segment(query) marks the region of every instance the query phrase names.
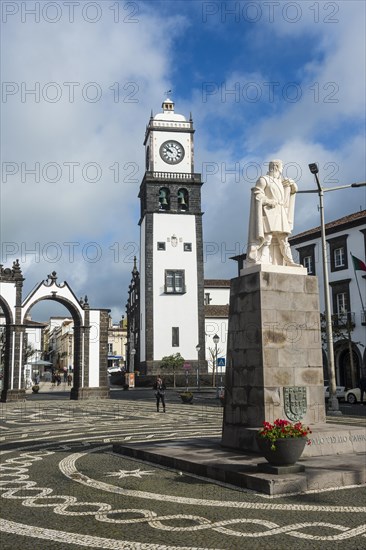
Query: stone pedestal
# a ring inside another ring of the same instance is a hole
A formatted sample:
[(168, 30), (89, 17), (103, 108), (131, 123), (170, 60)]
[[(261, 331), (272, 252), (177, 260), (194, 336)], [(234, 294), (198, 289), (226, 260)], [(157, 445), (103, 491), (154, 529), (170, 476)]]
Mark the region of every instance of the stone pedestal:
[(275, 266), (256, 265), (241, 271), (241, 276), (231, 281), (226, 377), (225, 384), (225, 405), (222, 438), (222, 444), (227, 447), (253, 450), (253, 428), (259, 428), (264, 421), (272, 422), (279, 417), (294, 422), (299, 420), (313, 429), (325, 423), (325, 406), (320, 328), (320, 319), (317, 277), (307, 275), (306, 269)]
[(0, 401), (3, 402), (25, 401), (26, 397), (26, 393), (24, 389), (19, 389), (15, 390), (4, 390), (1, 392), (1, 396)]
[(70, 400), (77, 400), (100, 399), (109, 399), (110, 395), (110, 391), (108, 386), (99, 386), (101, 387), (96, 387), (72, 388), (70, 394)]

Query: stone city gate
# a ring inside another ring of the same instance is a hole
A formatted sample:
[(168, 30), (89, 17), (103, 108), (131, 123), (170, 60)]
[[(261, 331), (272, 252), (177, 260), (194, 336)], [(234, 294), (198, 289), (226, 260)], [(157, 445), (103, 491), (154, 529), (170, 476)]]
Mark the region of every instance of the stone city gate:
[(5, 268), (0, 264), (0, 306), (4, 312), (5, 320), (4, 333), (5, 337), (3, 361), (4, 365), (3, 380), (3, 387), (0, 398), (2, 402), (25, 399), (25, 379), (24, 374), (27, 315), (31, 308), (39, 301), (50, 300), (60, 303), (67, 308), (74, 322), (74, 361), (73, 384), (69, 399), (108, 398), (109, 393), (107, 374), (108, 315), (110, 310), (90, 308), (87, 299), (79, 301), (67, 283), (57, 283), (56, 271), (49, 275), (47, 279), (38, 284), (23, 301), (22, 296), (22, 290), (24, 279), (17, 259), (11, 268)]

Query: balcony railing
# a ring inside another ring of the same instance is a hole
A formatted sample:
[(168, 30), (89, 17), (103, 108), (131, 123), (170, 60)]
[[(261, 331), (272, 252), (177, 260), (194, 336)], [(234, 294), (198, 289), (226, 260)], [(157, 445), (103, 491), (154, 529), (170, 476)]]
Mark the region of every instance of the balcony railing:
[(201, 176), (200, 174), (194, 173), (171, 172), (159, 171), (147, 171), (145, 174), (145, 178), (150, 179), (164, 180), (165, 179), (181, 181), (187, 181), (200, 182)]
[(332, 317), (332, 323), (333, 327), (341, 329), (354, 328), (355, 326), (355, 313), (353, 312), (345, 312), (343, 313), (337, 314), (333, 314)]

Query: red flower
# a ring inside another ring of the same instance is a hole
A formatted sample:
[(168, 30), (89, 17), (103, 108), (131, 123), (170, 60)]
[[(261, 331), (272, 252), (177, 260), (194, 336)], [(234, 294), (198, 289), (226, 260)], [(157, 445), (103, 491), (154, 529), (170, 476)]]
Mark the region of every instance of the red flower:
[[(263, 426), (258, 433), (259, 437), (267, 439), (271, 441), (271, 448), (275, 451), (275, 443), (277, 439), (306, 437), (311, 431), (309, 427), (303, 426), (301, 422), (297, 422), (293, 424), (287, 420), (283, 419), (276, 419), (273, 424), (266, 421), (263, 422)], [(309, 440), (306, 444), (310, 444)]]

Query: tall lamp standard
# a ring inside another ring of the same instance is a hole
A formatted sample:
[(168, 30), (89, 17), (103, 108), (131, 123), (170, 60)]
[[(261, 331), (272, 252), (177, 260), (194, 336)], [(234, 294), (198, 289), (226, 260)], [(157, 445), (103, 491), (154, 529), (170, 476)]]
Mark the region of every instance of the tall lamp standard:
[(134, 369), (135, 367), (134, 363), (135, 359), (136, 350), (134, 347), (131, 351), (131, 365), (130, 372), (133, 373), (134, 373)]
[(318, 175), (319, 170), (316, 162), (309, 164), (310, 171), (315, 177), (317, 186), (317, 190), (312, 190), (298, 191), (301, 193), (318, 193), (319, 199), (319, 204), (321, 227), (322, 256), (323, 270), (324, 299), (325, 303), (326, 335), (328, 354), (328, 371), (330, 382), (330, 397), (328, 403), (328, 407), (327, 411), (329, 415), (337, 416), (342, 414), (339, 408), (339, 403), (336, 394), (336, 380), (334, 356), (333, 341), (332, 325), (330, 303), (327, 251), (324, 216), (324, 206), (323, 202), (324, 192), (336, 190), (351, 187), (360, 187), (366, 185), (365, 183), (358, 183), (330, 188), (323, 188), (320, 183)]
[(200, 385), (199, 368), (199, 354), (201, 347), (199, 344), (196, 346), (197, 356), (198, 354), (197, 361), (197, 389), (200, 390)]
[(219, 389), (218, 384), (219, 381), (217, 369), (218, 368), (217, 361), (218, 356), (218, 352), (217, 348), (219, 340), (219, 337), (216, 333), (213, 337), (213, 341), (215, 345), (215, 353), (214, 372), (215, 376), (216, 374), (217, 389), (217, 393), (216, 397), (218, 397), (219, 393)]

